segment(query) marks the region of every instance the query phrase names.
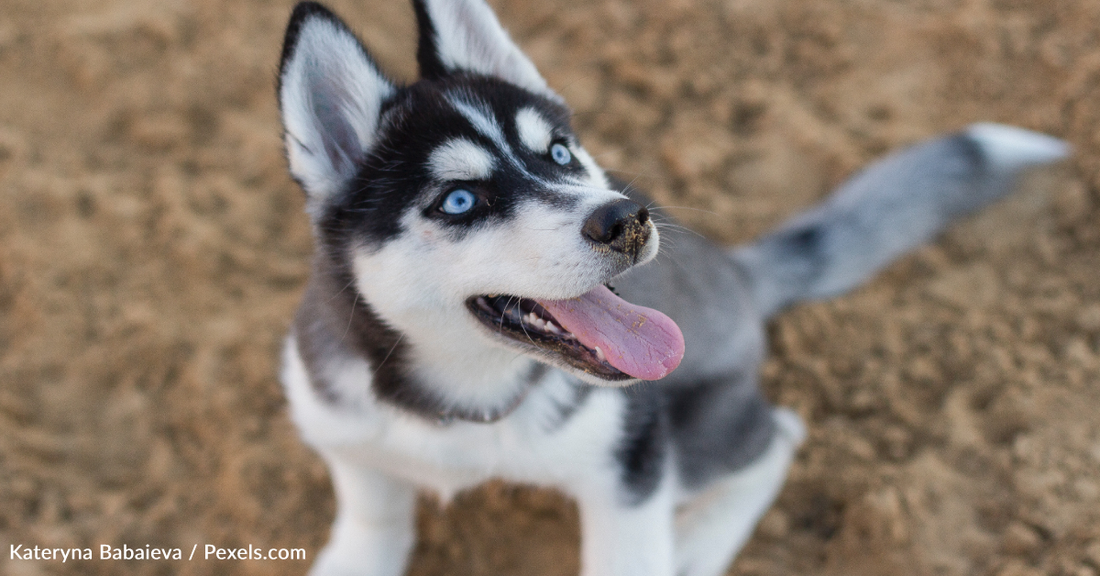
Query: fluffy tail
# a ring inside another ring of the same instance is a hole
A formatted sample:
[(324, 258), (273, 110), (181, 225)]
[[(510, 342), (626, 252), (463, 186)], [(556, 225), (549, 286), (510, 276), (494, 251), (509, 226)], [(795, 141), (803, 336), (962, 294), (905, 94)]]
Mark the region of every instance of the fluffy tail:
[(1027, 168), (1066, 159), (1071, 149), (1065, 142), (1046, 135), (1002, 124), (974, 124), (963, 131), (916, 145), (878, 161), (840, 186), (824, 203), (793, 218), (757, 242), (733, 250), (733, 258), (743, 266), (752, 279), (753, 294), (759, 310), (766, 317), (798, 301), (836, 296), (857, 286), (895, 258), (934, 237), (950, 223), (1012, 192), (1017, 176)]

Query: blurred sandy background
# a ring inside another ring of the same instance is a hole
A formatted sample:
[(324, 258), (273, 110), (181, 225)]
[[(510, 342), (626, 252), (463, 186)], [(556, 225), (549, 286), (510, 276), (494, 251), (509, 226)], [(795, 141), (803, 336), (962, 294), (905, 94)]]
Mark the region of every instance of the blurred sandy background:
[[(510, 30), (575, 109), (578, 132), (603, 164), (640, 183), (691, 226), (726, 243), (747, 239), (824, 194), (850, 172), (889, 149), (979, 120), (1005, 121), (1065, 137), (1077, 148), (1073, 161), (1030, 178), (1017, 197), (962, 225), (847, 298), (788, 311), (771, 328), (774, 355), (764, 372), (768, 396), (803, 413), (812, 431), (784, 492), (733, 569), (732, 574), (1098, 576), (1100, 564), (1100, 3), (1094, 0), (491, 0)], [(0, 0), (0, 546), (86, 547), (203, 545), (306, 548), (311, 559), (325, 539), (334, 506), (325, 469), (296, 439), (276, 380), (278, 348), (305, 280), (311, 244), (300, 192), (286, 175), (272, 84), (290, 1)], [(495, 484), (465, 496), (447, 511), (425, 502), (412, 575), (569, 575), (577, 573), (575, 509), (554, 494)], [(3, 574), (302, 574), (308, 561), (70, 562), (13, 561), (1, 554)], [(411, 9), (399, 0), (331, 2), (397, 78), (412, 78), (414, 45)]]

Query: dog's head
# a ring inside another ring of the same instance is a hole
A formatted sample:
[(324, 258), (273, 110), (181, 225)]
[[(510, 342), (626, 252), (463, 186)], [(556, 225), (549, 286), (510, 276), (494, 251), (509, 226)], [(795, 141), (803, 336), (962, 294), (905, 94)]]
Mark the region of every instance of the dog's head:
[(604, 287), (614, 276), (656, 257), (659, 235), (645, 208), (610, 187), (604, 172), (580, 145), (570, 127), (568, 108), (509, 37), (483, 0), (415, 0), (420, 35), (418, 54), (422, 80), (402, 87), (385, 78), (357, 37), (333, 14), (318, 4), (302, 3), (295, 10), (288, 28), (279, 75), (279, 96), (291, 173), (307, 193), (307, 206), (322, 250), (346, 265), (361, 296), (384, 322), (420, 345), (431, 340), (428, 331), (477, 339), (484, 345), (518, 351), (571, 372), (594, 384), (624, 384), (640, 379), (659, 379), (676, 367), (683, 353), (683, 340), (676, 325), (659, 312), (630, 305)]

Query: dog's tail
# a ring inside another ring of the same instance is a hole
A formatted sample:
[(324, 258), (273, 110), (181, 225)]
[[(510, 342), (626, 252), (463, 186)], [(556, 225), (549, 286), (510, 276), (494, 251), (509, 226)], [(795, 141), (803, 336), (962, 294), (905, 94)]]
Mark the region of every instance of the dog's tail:
[(1020, 173), (1027, 168), (1066, 159), (1071, 149), (1065, 142), (1046, 135), (1004, 125), (983, 123), (973, 125), (960, 132), (919, 144), (878, 161), (840, 186), (823, 204), (796, 216), (755, 243), (733, 249), (733, 258), (744, 267), (751, 278), (753, 295), (759, 311), (765, 318), (796, 302), (838, 295), (859, 285), (895, 258), (932, 238), (955, 219), (970, 213), (1011, 192)]

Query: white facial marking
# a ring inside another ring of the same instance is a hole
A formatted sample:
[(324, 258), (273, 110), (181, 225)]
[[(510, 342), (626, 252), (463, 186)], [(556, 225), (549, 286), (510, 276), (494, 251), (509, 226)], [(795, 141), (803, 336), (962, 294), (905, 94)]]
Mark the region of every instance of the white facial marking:
[(592, 185), (602, 188), (610, 188), (610, 183), (605, 173), (586, 150), (578, 146), (571, 150), (572, 153), (586, 170), (590, 178), (589, 181)]
[(500, 124), (488, 105), (469, 95), (458, 92), (453, 92), (447, 94), (447, 99), (462, 116), (468, 120), (478, 133), (492, 141), (500, 152), (505, 163), (521, 170), (525, 169), (506, 140)]
[[(501, 126), (488, 105), (480, 101), (473, 95), (459, 91), (454, 91), (447, 94), (447, 99), (457, 112), (467, 119), (478, 133), (491, 140), (500, 152), (498, 159), (511, 166), (524, 171), (529, 178), (541, 184), (555, 188), (557, 192), (564, 194), (574, 194), (573, 187), (562, 187), (560, 182), (551, 182), (527, 171), (505, 139)], [(567, 179), (583, 185), (583, 194), (587, 195), (593, 187), (605, 190), (610, 187), (606, 175), (594, 160), (582, 147), (569, 147), (570, 153), (578, 160), (585, 169), (585, 174), (580, 177), (569, 176)], [(537, 134), (533, 123), (543, 123), (546, 129), (539, 128), (543, 133), (551, 134), (551, 130), (547, 121), (532, 109), (524, 108), (517, 115), (517, 126), (521, 134), (520, 139), (524, 139), (521, 122), (525, 122), (531, 130), (530, 134)], [(524, 111), (529, 111), (535, 120), (521, 120), (520, 116), (527, 116)], [(547, 152), (552, 136), (545, 136), (548, 144), (541, 150)], [(531, 146), (525, 141), (524, 146)]]
[(431, 154), (429, 160), (429, 167), (433, 175), (440, 180), (484, 180), (489, 178), (494, 170), (495, 164), (493, 156), (485, 149), (465, 139), (454, 139), (435, 149)]
[(552, 140), (552, 129), (549, 123), (537, 112), (531, 108), (523, 108), (516, 114), (516, 125), (521, 142), (532, 151), (544, 154), (548, 149)]
[(480, 134), (491, 140), (503, 149), (507, 149), (502, 129), (486, 104), (470, 102), (453, 93), (448, 95), (448, 99), (458, 112), (467, 119)]

